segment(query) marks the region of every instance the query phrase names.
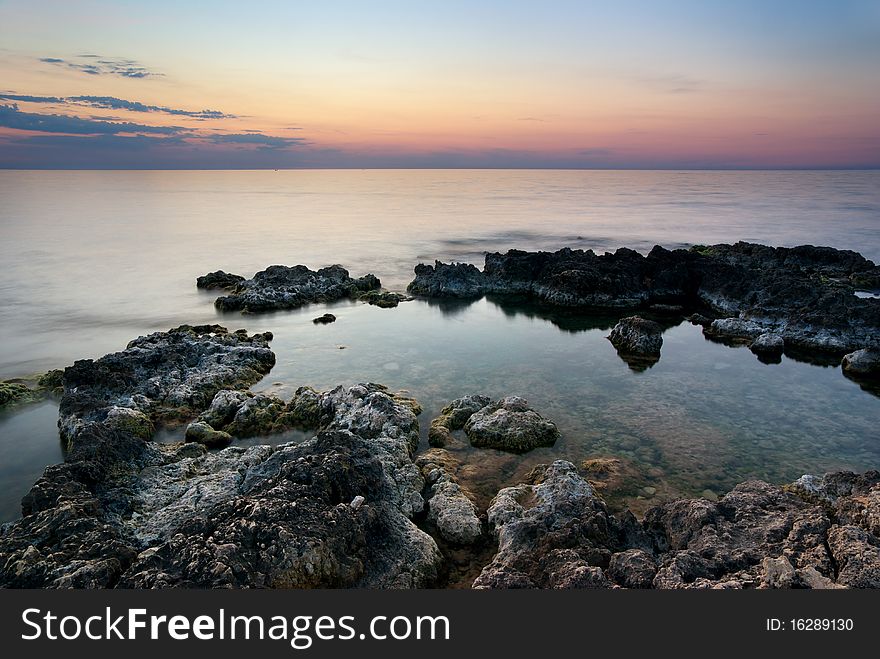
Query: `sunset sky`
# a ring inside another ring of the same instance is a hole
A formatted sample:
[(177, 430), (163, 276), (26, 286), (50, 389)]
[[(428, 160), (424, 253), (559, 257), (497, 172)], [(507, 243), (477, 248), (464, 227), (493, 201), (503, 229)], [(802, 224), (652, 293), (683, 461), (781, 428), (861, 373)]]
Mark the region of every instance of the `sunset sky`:
[(0, 0), (0, 167), (51, 168), (477, 167), (648, 168), (880, 167), (880, 0), (863, 1), (537, 2), (165, 2)]

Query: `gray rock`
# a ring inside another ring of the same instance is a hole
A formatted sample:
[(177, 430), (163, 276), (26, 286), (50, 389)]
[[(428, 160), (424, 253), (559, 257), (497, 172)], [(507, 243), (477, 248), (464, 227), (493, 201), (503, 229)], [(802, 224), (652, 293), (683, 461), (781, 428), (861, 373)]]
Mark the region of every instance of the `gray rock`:
[(312, 322), (315, 324), (329, 324), (335, 322), (337, 318), (334, 314), (326, 313), (321, 316), (314, 318)]
[(750, 350), (757, 355), (769, 359), (778, 359), (783, 353), (785, 345), (784, 339), (781, 335), (770, 332), (764, 332), (757, 337), (750, 345)]
[(492, 402), (491, 398), (482, 395), (474, 394), (462, 397), (451, 402), (441, 410), (441, 415), (432, 420), (428, 435), (429, 444), (434, 447), (444, 447), (451, 439), (451, 431), (462, 429), (473, 413), (478, 411)]
[(370, 274), (357, 279), (350, 277), (348, 271), (340, 265), (333, 265), (313, 271), (303, 265), (292, 266), (273, 265), (255, 274), (253, 278), (239, 282), (230, 290), (230, 295), (217, 298), (214, 305), (221, 310), (253, 313), (298, 308), (308, 303), (333, 301), (344, 298), (355, 298), (363, 293), (380, 287), (379, 279)]
[(528, 407), (527, 401), (519, 397), (511, 396), (486, 406), (471, 414), (464, 427), (465, 432), (474, 448), (494, 448), (514, 452), (525, 452), (541, 446), (552, 446), (559, 437), (559, 432), (555, 424)]
[(622, 359), (637, 370), (651, 366), (659, 360), (663, 341), (662, 336), (662, 328), (658, 323), (635, 316), (630, 316), (622, 319), (614, 326), (608, 338), (617, 350)]
[(427, 492), (426, 496), (428, 512), (427, 521), (435, 527), (441, 538), (449, 544), (458, 545), (470, 545), (481, 539), (483, 531), (477, 508), (471, 499), (461, 488), (450, 468), (452, 459), (449, 453), (440, 449), (432, 449), (417, 458), (416, 463), (420, 468), (426, 483)]
[(765, 329), (756, 322), (739, 318), (721, 318), (713, 321), (709, 326), (704, 329), (704, 333), (708, 336), (735, 341), (743, 341), (755, 339), (765, 333)]
[(495, 588), (604, 587), (610, 585), (601, 568), (608, 566), (612, 553), (626, 549), (627, 524), (636, 531), (634, 518), (623, 525), (607, 512), (604, 502), (596, 496), (590, 484), (578, 474), (574, 465), (565, 461), (557, 461), (537, 469), (533, 476), (534, 484), (525, 484), (502, 489), (493, 500), (488, 510), (489, 526), (498, 537), (498, 552), (474, 582), (473, 587), (478, 589)]
[(625, 588), (638, 589), (651, 588), (657, 569), (656, 560), (652, 554), (642, 549), (631, 549), (611, 555), (607, 572), (609, 578), (615, 583)]
[(880, 349), (864, 348), (845, 355), (842, 359), (841, 366), (844, 373), (852, 377), (859, 378), (880, 378)]

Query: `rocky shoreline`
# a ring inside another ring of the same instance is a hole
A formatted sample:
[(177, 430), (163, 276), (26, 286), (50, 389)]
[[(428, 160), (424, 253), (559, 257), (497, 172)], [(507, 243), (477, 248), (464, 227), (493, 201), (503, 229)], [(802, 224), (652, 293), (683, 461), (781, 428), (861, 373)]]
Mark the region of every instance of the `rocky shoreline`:
[[(880, 267), (855, 252), (824, 247), (776, 248), (742, 242), (671, 250), (656, 245), (646, 257), (625, 247), (599, 256), (591, 251), (564, 249), (552, 253), (513, 251), (486, 254), (483, 270), (464, 263), (418, 265), (407, 292), (430, 298), (472, 299), (486, 295), (508, 297), (524, 296), (550, 306), (591, 310), (639, 311), (667, 317), (689, 317), (703, 326), (706, 337), (715, 340), (749, 345), (758, 355), (771, 360), (788, 350), (807, 360), (843, 359), (844, 374), (859, 379), (880, 377), (880, 300), (855, 295), (858, 290), (880, 290)], [(611, 336), (624, 358), (650, 363), (659, 357), (661, 342), (633, 336), (632, 328), (641, 323), (641, 334), (645, 334), (644, 318), (613, 330)]]
[[(497, 399), (474, 393), (452, 401), (429, 423), (429, 449), (419, 447), (420, 404), (410, 396), (371, 382), (322, 392), (301, 386), (289, 400), (248, 390), (275, 365), (271, 333), (231, 332), (219, 325), (185, 326), (133, 339), (124, 350), (49, 373), (34, 386), (5, 386), (11, 402), (54, 393), (60, 395), (59, 430), (67, 451), (64, 463), (49, 467), (22, 500), (22, 519), (0, 526), (0, 587), (76, 588), (123, 587), (309, 588), (314, 587), (418, 588), (460, 585), (476, 588), (880, 588), (880, 471), (805, 476), (786, 486), (748, 480), (720, 497), (673, 500), (649, 509), (640, 520), (629, 511), (610, 512), (590, 467), (560, 460), (536, 468), (520, 483), (500, 489), (487, 505), (458, 477), (464, 466), (449, 448), (465, 440), (474, 448), (521, 453), (556, 443), (560, 430), (518, 395)], [(713, 339), (747, 344), (760, 358), (771, 360), (790, 348), (841, 355), (843, 372), (867, 382), (877, 378), (880, 301), (856, 297), (855, 290), (880, 284), (880, 269), (854, 253), (813, 247), (777, 249), (739, 243), (671, 252), (657, 247), (646, 258), (628, 249), (601, 256), (586, 252), (488, 254), (484, 271), (463, 264), (418, 266), (409, 292), (434, 297), (529, 296), (557, 306), (623, 309), (657, 317), (691, 317)], [(249, 279), (219, 271), (198, 279), (200, 288), (228, 290), (218, 308), (252, 313), (350, 297), (387, 307), (406, 298), (379, 290), (379, 280), (371, 275), (354, 280), (341, 265), (319, 270), (273, 266)], [(647, 368), (660, 357), (663, 324), (633, 314), (618, 321), (608, 337), (632, 369)], [(294, 429), (310, 438), (278, 445), (237, 446), (236, 439), (277, 435)], [(152, 441), (157, 430), (170, 426), (186, 427), (186, 442), (163, 444)]]

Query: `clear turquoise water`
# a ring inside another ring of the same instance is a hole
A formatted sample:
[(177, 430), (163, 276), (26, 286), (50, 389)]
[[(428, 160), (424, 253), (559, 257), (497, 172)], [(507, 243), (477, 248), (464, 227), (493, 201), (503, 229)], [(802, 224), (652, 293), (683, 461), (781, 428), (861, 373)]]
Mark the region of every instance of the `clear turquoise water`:
[[(219, 268), (249, 276), (271, 263), (345, 264), (355, 276), (372, 270), (391, 290), (403, 290), (417, 261), (457, 259), (481, 264), (485, 249), (555, 249), (566, 245), (603, 250), (625, 245), (646, 251), (656, 242), (670, 247), (741, 239), (784, 245), (809, 243), (856, 249), (870, 258), (880, 259), (880, 172), (570, 172), (566, 171), (0, 172), (0, 251), (5, 275), (0, 281), (0, 377), (24, 376), (123, 348), (135, 336), (187, 323), (221, 322), (231, 329), (273, 330), (278, 365), (256, 388), (287, 395), (305, 383), (320, 388), (371, 380), (411, 392), (424, 404), (423, 429), (446, 402), (467, 393), (520, 394), (560, 426), (564, 437), (554, 447), (519, 456), (454, 447), (468, 463), (464, 476), (483, 497), (522, 477), (533, 465), (557, 457), (620, 456), (631, 471), (631, 500), (646, 485), (657, 493), (632, 502), (637, 508), (676, 495), (717, 491), (752, 476), (782, 483), (810, 471), (880, 468), (880, 401), (840, 375), (839, 369), (784, 360), (780, 365), (762, 365), (750, 352), (705, 341), (698, 328), (683, 323), (666, 331), (661, 362), (641, 374), (628, 369), (605, 338), (609, 320), (499, 305), (486, 299), (464, 306), (411, 301), (389, 310), (348, 302), (256, 317), (218, 314), (212, 306), (214, 295), (195, 290), (194, 277)], [(61, 459), (53, 403), (0, 414), (0, 519), (15, 518), (20, 498), (45, 465)], [(310, 320), (329, 308), (339, 319), (330, 326), (314, 326)]]

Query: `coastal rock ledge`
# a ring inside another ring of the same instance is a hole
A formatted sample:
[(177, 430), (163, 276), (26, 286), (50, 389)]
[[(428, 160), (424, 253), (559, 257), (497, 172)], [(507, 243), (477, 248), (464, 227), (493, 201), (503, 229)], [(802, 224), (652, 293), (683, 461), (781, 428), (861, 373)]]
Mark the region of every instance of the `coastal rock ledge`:
[[(255, 274), (251, 279), (219, 271), (197, 278), (197, 288), (227, 290), (229, 294), (215, 299), (215, 305), (219, 310), (251, 313), (295, 309), (309, 303), (330, 302), (346, 298), (356, 298), (380, 288), (380, 280), (371, 273), (356, 279), (351, 277), (346, 269), (340, 265), (333, 265), (314, 271), (303, 265), (291, 266), (273, 265)], [(380, 295), (380, 300), (388, 300)]]
[(410, 588), (434, 585), (442, 558), (434, 540), (409, 519), (424, 508), (424, 480), (412, 460), (419, 427), (411, 401), (398, 401), (378, 387), (364, 385), (337, 389), (321, 398), (321, 426), (315, 437), (295, 445), (231, 447), (212, 453), (198, 443), (159, 444), (150, 441), (155, 428), (170, 420), (188, 419), (207, 409), (219, 392), (242, 390), (267, 374), (275, 359), (265, 334), (230, 333), (217, 325), (179, 328), (134, 340), (124, 351), (75, 364), (64, 371), (60, 426), (69, 448), (65, 463), (49, 467), (22, 501), (23, 518), (0, 528), (0, 586), (54, 588), (103, 587), (343, 587)]
[(823, 477), (806, 476), (784, 488), (757, 481), (741, 483), (715, 503), (706, 499), (678, 500), (650, 509), (641, 524), (629, 513), (610, 515), (603, 501), (570, 462), (558, 461), (533, 470), (528, 482), (501, 490), (488, 509), (488, 522), (498, 541), (498, 552), (472, 585), (476, 588), (656, 588), (660, 589), (833, 588), (879, 588), (880, 580), (880, 472), (829, 474)]
[(565, 248), (553, 253), (516, 251), (486, 254), (483, 271), (470, 264), (418, 264), (408, 290), (411, 294), (428, 297), (476, 298), (485, 295), (524, 295), (550, 305), (587, 308), (634, 309), (682, 308), (683, 314), (699, 310), (727, 321), (717, 322), (706, 332), (720, 339), (729, 338), (749, 343), (768, 331), (781, 338), (786, 348), (842, 354), (866, 348), (880, 348), (880, 300), (856, 296), (856, 290), (880, 288), (880, 267), (853, 251), (806, 245), (792, 248), (772, 247), (740, 242), (671, 250), (656, 246), (645, 256), (625, 247), (603, 255)]

